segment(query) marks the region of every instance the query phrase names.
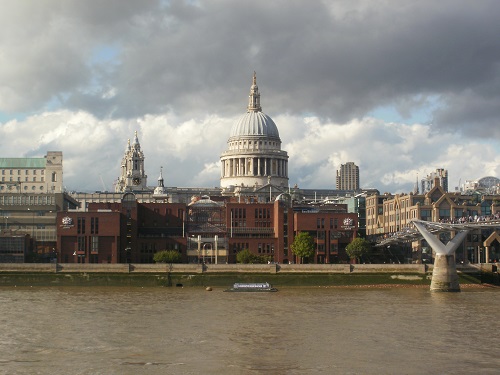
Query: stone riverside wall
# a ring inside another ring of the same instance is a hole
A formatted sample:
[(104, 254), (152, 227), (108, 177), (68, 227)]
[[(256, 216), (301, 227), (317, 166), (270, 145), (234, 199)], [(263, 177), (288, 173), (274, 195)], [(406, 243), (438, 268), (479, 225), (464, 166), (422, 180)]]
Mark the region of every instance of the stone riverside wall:
[(49, 264), (11, 263), (0, 263), (0, 273), (124, 273), (187, 273), (244, 273), (248, 274), (257, 273), (261, 274), (266, 273), (276, 274), (285, 273), (330, 274), (369, 273), (399, 273), (424, 274), (428, 271), (426, 265), (420, 264), (305, 264), (221, 264), (147, 264), (69, 264), (65, 263)]
[[(159, 286), (204, 286), (227, 287), (236, 282), (268, 282), (275, 286), (349, 286), (398, 284), (417, 285), (430, 285), (432, 265), (402, 264), (288, 264), (263, 264), (253, 265), (231, 264), (75, 264), (26, 264), (0, 263), (0, 286), (132, 286), (136, 287)], [(456, 265), (462, 283), (493, 283), (499, 286), (500, 280), (496, 265), (472, 265), (464, 266)], [(488, 272), (493, 276), (491, 281), (485, 278)]]
[[(284, 273), (329, 274), (368, 273), (385, 273), (424, 274), (432, 271), (434, 265), (416, 264), (207, 264), (203, 265), (199, 264), (91, 264), (59, 263), (43, 264), (31, 263), (0, 263), (0, 273), (130, 273), (161, 273), (165, 272), (178, 273), (267, 273), (275, 274)], [(457, 272), (462, 273), (493, 272), (497, 272), (497, 264), (480, 264), (478, 265), (457, 265)]]

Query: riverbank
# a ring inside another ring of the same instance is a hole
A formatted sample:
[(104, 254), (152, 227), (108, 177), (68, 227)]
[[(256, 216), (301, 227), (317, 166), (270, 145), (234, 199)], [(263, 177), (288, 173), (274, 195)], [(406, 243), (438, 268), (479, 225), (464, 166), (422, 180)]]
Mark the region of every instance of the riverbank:
[[(226, 287), (236, 282), (268, 282), (277, 287), (290, 286), (385, 286), (416, 286), (429, 287), (432, 275), (432, 265), (414, 264), (308, 264), (301, 265), (255, 264), (114, 264), (11, 264), (1, 263), (0, 268), (0, 285), (9, 286), (127, 286), (148, 287), (203, 286)], [(476, 266), (457, 266), (460, 285), (500, 284), (496, 265), (484, 264)]]

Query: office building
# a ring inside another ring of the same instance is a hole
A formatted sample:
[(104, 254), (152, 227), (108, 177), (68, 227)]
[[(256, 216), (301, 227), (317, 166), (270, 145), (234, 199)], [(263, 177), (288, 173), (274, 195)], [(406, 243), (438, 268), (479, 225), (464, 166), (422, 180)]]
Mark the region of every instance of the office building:
[(352, 190), (356, 191), (359, 190), (360, 183), (359, 178), (359, 167), (352, 162), (347, 162), (346, 164), (342, 164), (337, 172), (336, 177), (336, 188), (339, 190)]

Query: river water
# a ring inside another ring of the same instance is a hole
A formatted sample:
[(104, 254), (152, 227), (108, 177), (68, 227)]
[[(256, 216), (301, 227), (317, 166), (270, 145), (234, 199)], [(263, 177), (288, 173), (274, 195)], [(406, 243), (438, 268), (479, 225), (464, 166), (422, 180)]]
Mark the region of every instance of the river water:
[(27, 288), (1, 287), (0, 294), (0, 374), (283, 374), (497, 374), (500, 370), (500, 335), (497, 322), (500, 309), (500, 289), (465, 289), (460, 293), (432, 293), (426, 288), (338, 288), (326, 287), (282, 288), (276, 293), (224, 293), (223, 289), (183, 288), (37, 287)]

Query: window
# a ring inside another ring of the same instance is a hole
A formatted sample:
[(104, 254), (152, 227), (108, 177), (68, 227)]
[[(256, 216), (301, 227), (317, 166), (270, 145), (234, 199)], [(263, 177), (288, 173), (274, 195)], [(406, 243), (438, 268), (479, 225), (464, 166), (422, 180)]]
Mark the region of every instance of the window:
[(439, 209), (439, 215), (440, 219), (445, 219), (450, 217), (450, 209)]
[(431, 219), (431, 210), (421, 210), (421, 219), (425, 221), (430, 221)]
[(78, 251), (85, 251), (85, 237), (83, 236), (78, 236), (77, 239)]
[(99, 237), (97, 236), (92, 236), (91, 239), (91, 252), (97, 253), (98, 251), (98, 247)]
[(91, 220), (91, 234), (98, 234), (99, 230), (99, 218), (97, 217), (92, 217)]
[(85, 218), (83, 217), (78, 217), (77, 220), (77, 233), (80, 234), (85, 234)]

